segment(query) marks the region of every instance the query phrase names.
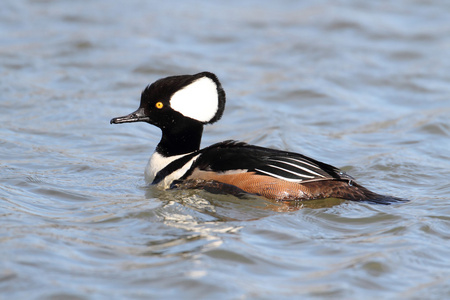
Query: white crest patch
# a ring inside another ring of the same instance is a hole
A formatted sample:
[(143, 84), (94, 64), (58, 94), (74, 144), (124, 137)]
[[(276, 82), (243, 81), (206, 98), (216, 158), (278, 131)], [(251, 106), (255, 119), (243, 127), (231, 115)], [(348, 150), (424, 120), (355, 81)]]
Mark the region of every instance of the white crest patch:
[(170, 104), (171, 108), (179, 112), (185, 116), (203, 122), (208, 122), (214, 117), (217, 112), (219, 103), (219, 96), (218, 96), (216, 83), (211, 79), (207, 77), (203, 77), (196, 80), (174, 94), (170, 100)]

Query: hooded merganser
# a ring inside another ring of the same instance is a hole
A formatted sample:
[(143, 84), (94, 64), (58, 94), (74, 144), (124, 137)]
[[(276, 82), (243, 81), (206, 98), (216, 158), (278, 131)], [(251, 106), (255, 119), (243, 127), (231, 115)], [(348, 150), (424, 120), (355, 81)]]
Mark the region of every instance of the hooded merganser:
[(224, 112), (225, 102), (225, 93), (217, 77), (208, 71), (192, 75), (172, 76), (160, 79), (145, 88), (141, 95), (140, 106), (136, 111), (126, 116), (114, 118), (109, 123), (147, 122), (162, 129), (162, 138), (150, 159), (145, 171), (145, 177), (147, 182), (169, 188), (179, 187), (184, 188), (200, 188), (215, 192), (232, 193), (247, 193), (259, 195), (276, 201), (308, 200), (328, 198), (336, 198), (385, 204), (404, 201), (398, 198), (380, 195), (371, 191), (356, 183), (353, 178), (335, 167), (296, 153), (260, 147), (230, 140), (214, 144), (201, 150), (200, 145), (204, 125), (213, 123), (219, 120)]

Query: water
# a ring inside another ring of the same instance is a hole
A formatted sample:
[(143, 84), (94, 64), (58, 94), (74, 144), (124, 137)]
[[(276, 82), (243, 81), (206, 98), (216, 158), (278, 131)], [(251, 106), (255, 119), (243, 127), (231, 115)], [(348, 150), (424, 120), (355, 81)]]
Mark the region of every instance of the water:
[[(20, 0), (3, 2), (0, 12), (0, 114), (0, 299), (141, 299), (158, 298), (219, 299), (364, 298), (447, 299), (450, 295), (450, 214), (449, 199), (450, 141), (450, 30), (448, 1), (280, 1), (269, 3), (248, 0), (211, 3), (196, 1), (43, 1)], [(143, 169), (160, 136), (159, 130), (146, 124), (109, 125), (109, 119), (131, 112), (138, 107), (140, 92), (149, 82), (168, 75), (196, 73), (204, 70), (215, 72), (221, 80), (229, 98), (223, 120), (206, 128), (202, 146), (226, 139), (235, 139), (270, 147), (300, 152), (344, 169), (364, 185), (380, 193), (411, 199), (406, 205), (381, 206), (343, 201), (314, 201), (290, 208), (252, 196), (245, 200), (194, 191), (163, 191), (144, 185)]]

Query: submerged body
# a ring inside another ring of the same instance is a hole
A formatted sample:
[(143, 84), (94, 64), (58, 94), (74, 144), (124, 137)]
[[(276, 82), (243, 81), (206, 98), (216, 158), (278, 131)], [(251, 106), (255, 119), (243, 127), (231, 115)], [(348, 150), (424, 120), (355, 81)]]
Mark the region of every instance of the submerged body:
[(159, 127), (162, 131), (162, 138), (148, 164), (145, 172), (146, 180), (150, 183), (160, 185), (166, 188), (199, 188), (211, 191), (236, 194), (245, 193), (256, 194), (276, 201), (296, 201), (329, 198), (336, 198), (385, 204), (402, 201), (398, 198), (376, 194), (356, 183), (352, 177), (332, 166), (297, 153), (265, 148), (234, 141), (225, 141), (200, 149), (203, 125), (215, 122), (221, 118), (225, 103), (225, 94), (216, 76), (208, 72), (192, 75), (172, 76), (158, 80), (143, 91), (139, 109), (130, 115), (112, 119), (111, 123), (120, 123), (144, 121)]

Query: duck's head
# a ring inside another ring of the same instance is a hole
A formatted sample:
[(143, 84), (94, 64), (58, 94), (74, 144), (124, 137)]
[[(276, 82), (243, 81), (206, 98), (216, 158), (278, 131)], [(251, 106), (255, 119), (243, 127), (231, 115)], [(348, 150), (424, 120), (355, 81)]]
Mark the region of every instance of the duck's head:
[(214, 74), (209, 72), (204, 72), (193, 75), (186, 75), (172, 76), (160, 79), (145, 88), (141, 95), (141, 100), (139, 108), (134, 112), (126, 116), (114, 118), (109, 123), (116, 124), (134, 122), (147, 122), (156, 126), (164, 130), (195, 123), (201, 125), (213, 123), (219, 120), (223, 113), (225, 105), (225, 93), (221, 86), (220, 82)]

